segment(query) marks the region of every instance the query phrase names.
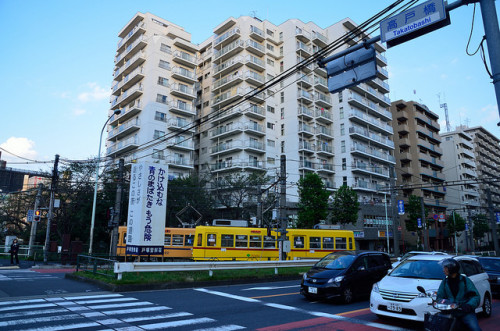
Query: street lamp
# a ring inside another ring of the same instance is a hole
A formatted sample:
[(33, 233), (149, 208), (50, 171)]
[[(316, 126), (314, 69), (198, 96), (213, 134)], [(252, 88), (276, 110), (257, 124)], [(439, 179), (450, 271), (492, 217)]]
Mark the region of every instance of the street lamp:
[(102, 138), (103, 132), (107, 124), (114, 115), (118, 115), (122, 112), (121, 111), (120, 109), (116, 109), (115, 111), (114, 109), (114, 114), (110, 116), (104, 124), (102, 129), (101, 132), (99, 142), (99, 146), (97, 158), (95, 174), (95, 181), (93, 201), (92, 212), (91, 223), (90, 236), (89, 251), (89, 255), (92, 255), (93, 237), (94, 228), (95, 220), (96, 204), (98, 184), (98, 180), (99, 168), (101, 148)]

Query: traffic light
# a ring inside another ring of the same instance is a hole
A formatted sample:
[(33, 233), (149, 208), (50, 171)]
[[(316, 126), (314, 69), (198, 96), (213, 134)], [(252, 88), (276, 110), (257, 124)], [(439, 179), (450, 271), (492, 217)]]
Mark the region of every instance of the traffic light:
[(39, 210), (35, 210), (34, 217), (34, 221), (40, 221), (41, 215), (41, 211)]

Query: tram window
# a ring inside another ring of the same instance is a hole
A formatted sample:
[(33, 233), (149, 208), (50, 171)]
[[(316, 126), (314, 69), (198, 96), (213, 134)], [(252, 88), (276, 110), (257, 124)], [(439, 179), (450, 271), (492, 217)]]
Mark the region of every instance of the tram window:
[(321, 238), (319, 237), (310, 237), (310, 249), (320, 249), (321, 247)]
[(248, 236), (246, 235), (237, 235), (236, 238), (235, 247), (248, 247)]
[(172, 237), (172, 246), (183, 246), (184, 237), (183, 235), (173, 234)]
[(276, 248), (276, 245), (275, 236), (264, 236), (264, 248)]
[(208, 234), (207, 237), (207, 246), (216, 246), (216, 234)]
[(333, 241), (333, 237), (324, 237), (323, 240), (323, 249), (333, 249), (334, 247)]
[(250, 236), (250, 247), (258, 248), (262, 248), (262, 237), (260, 236)]
[(294, 248), (304, 248), (304, 237), (302, 236), (295, 236), (294, 239)]
[(202, 246), (202, 234), (198, 234), (197, 246), (199, 247)]
[(171, 234), (166, 234), (164, 240), (164, 245), (167, 246), (171, 246)]
[(194, 239), (194, 235), (186, 235), (185, 238), (185, 246), (193, 246)]
[(221, 247), (233, 247), (234, 245), (234, 235), (223, 234), (222, 236), (221, 234)]
[(349, 239), (349, 250), (352, 250), (353, 249), (353, 245), (352, 238), (351, 237), (347, 238)]
[(347, 241), (346, 238), (335, 238), (335, 249), (346, 249), (346, 245)]

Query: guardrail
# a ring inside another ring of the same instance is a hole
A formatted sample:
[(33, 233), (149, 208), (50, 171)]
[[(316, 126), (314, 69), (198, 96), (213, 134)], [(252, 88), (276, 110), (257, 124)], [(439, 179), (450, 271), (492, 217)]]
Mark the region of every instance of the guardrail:
[(275, 268), (275, 274), (278, 274), (278, 268), (287, 267), (310, 267), (319, 260), (314, 259), (308, 260), (274, 261), (238, 261), (220, 262), (216, 261), (206, 262), (114, 262), (114, 272), (117, 276), (118, 281), (122, 279), (122, 274), (126, 272), (157, 272), (180, 271), (196, 271), (205, 270), (209, 271), (209, 276), (213, 276), (213, 270), (245, 269), (268, 268)]
[(86, 271), (91, 272), (94, 274), (99, 274), (108, 277), (114, 278), (116, 276), (113, 272), (113, 264), (116, 263), (116, 259), (105, 258), (99, 257), (80, 254), (77, 258), (76, 272), (81, 271)]

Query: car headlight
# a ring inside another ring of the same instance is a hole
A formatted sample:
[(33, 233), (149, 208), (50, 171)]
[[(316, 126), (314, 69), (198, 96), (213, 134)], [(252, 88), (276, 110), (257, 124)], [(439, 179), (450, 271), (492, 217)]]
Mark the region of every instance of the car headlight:
[(419, 293), (417, 297), (422, 298), (429, 297), (433, 300), (436, 300), (437, 296), (437, 290), (427, 290), (425, 294), (423, 293)]
[(379, 290), (378, 283), (374, 283), (372, 289), (373, 292), (378, 293), (379, 293)]
[(303, 280), (306, 280), (308, 276), (306, 271), (303, 275)]

